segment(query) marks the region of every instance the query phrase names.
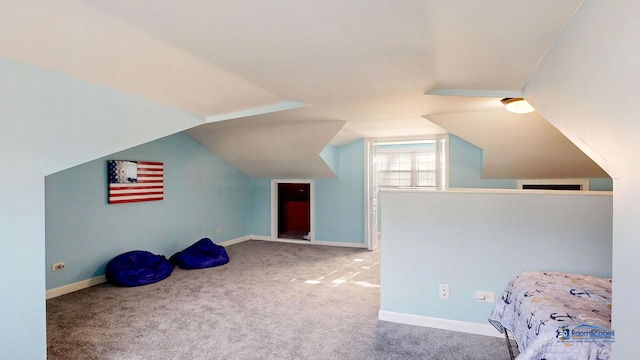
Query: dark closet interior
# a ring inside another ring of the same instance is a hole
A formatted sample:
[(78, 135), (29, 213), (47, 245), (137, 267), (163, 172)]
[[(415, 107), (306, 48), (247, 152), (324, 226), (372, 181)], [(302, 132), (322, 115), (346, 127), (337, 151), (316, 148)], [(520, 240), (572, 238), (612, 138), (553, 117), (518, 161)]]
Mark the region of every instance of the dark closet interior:
[(278, 238), (309, 240), (310, 226), (310, 184), (306, 183), (278, 183)]
[(522, 186), (523, 189), (542, 190), (564, 190), (581, 191), (583, 187), (579, 184), (531, 184), (531, 185), (527, 184)]

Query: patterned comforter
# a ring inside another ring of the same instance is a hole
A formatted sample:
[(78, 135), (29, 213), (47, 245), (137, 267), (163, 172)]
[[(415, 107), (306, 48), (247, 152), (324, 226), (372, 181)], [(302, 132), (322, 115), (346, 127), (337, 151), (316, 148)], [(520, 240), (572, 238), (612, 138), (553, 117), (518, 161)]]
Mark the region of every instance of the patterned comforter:
[(488, 321), (502, 333), (506, 327), (513, 335), (521, 352), (517, 359), (545, 359), (549, 360), (562, 359), (610, 359), (610, 345), (614, 338), (612, 331), (607, 332), (611, 325), (611, 279), (557, 272), (523, 272), (512, 279), (507, 286), (501, 298), (497, 302)]

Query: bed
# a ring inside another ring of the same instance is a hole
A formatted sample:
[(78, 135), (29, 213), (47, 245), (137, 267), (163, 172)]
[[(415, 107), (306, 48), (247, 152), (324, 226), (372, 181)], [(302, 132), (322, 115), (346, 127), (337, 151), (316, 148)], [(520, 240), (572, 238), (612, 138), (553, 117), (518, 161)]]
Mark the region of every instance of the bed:
[(517, 352), (512, 350), (507, 334), (511, 333), (519, 351), (518, 360), (537, 359), (610, 359), (610, 343), (614, 341), (615, 335), (611, 329), (611, 279), (575, 274), (555, 272), (523, 272), (511, 279), (489, 317), (489, 322), (505, 336), (512, 359)]

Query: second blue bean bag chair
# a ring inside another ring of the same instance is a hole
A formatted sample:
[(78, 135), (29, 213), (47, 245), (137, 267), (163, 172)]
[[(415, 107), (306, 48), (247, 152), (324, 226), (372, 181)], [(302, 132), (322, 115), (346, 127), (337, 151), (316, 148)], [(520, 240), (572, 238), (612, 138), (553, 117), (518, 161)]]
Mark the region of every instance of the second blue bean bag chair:
[(112, 259), (107, 265), (105, 275), (108, 281), (114, 285), (130, 287), (144, 285), (160, 281), (168, 277), (173, 272), (173, 265), (162, 255), (156, 255), (147, 251), (136, 250), (121, 254)]
[(229, 257), (224, 247), (215, 244), (208, 238), (204, 238), (183, 250), (171, 256), (170, 261), (182, 269), (190, 270), (193, 269), (199, 269), (223, 265), (229, 262)]

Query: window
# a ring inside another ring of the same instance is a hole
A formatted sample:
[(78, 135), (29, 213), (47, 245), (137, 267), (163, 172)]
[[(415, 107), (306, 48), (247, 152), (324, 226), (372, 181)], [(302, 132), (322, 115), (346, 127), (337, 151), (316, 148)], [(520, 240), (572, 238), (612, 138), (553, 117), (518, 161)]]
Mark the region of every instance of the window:
[[(444, 185), (444, 178), (443, 174), (444, 166), (444, 139), (406, 143), (379, 143), (377, 156), (378, 166), (378, 186), (383, 187), (440, 187)], [(439, 147), (442, 151), (437, 151)]]

